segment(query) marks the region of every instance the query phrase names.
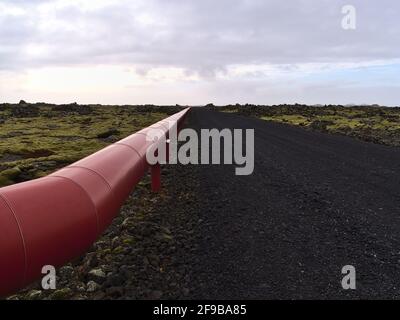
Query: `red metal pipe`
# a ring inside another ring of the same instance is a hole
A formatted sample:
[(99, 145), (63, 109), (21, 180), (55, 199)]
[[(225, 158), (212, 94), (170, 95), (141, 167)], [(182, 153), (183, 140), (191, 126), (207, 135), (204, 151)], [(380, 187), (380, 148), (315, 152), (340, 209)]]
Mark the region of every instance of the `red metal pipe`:
[(151, 166), (151, 181), (152, 191), (155, 192), (159, 192), (161, 188), (161, 166), (160, 164), (156, 164)]
[[(149, 127), (138, 132), (46, 177), (6, 187), (0, 189), (0, 297), (10, 294), (26, 286), (40, 277), (42, 266), (49, 265), (60, 267), (72, 259), (82, 255), (107, 228), (134, 187), (148, 170), (149, 166), (146, 160), (146, 149), (158, 142), (147, 141), (146, 137)], [(189, 109), (188, 108), (150, 127), (160, 129), (167, 138), (168, 135), (168, 123), (181, 125)], [(152, 166), (152, 177), (159, 180), (152, 185), (155, 190), (160, 188), (160, 165)]]

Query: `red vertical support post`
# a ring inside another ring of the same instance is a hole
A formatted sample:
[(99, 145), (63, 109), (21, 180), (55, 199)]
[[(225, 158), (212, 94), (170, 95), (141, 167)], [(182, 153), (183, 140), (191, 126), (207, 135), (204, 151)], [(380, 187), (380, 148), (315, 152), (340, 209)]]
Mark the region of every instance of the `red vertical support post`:
[(151, 181), (152, 191), (155, 192), (159, 192), (161, 188), (161, 167), (159, 163), (156, 164), (151, 166)]
[(167, 139), (166, 142), (166, 164), (170, 163), (169, 162), (170, 154), (170, 139)]

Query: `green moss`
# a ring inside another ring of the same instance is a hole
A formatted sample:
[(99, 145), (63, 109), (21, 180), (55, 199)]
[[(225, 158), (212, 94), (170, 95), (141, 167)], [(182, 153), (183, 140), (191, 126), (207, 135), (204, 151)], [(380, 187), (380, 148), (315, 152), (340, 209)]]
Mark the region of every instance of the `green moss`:
[(109, 248), (107, 248), (102, 251), (100, 252), (105, 256), (112, 253), (112, 250)]
[(113, 254), (119, 254), (124, 252), (124, 248), (120, 246), (116, 247), (113, 251), (112, 250)]
[(276, 115), (272, 116), (266, 116), (262, 117), (263, 120), (272, 121), (283, 123), (286, 123), (296, 125), (309, 125), (310, 121), (305, 117), (301, 115)]
[(23, 172), (18, 167), (14, 167), (14, 168), (7, 169), (0, 172), (0, 186), (4, 186), (15, 183), (15, 179)]
[(71, 289), (69, 288), (64, 288), (62, 289), (57, 290), (51, 295), (51, 299), (54, 300), (64, 300), (70, 298), (72, 295), (73, 294)]
[(264, 120), (306, 127), (310, 129), (353, 136), (363, 140), (396, 146), (400, 146), (400, 108), (370, 107), (365, 106), (357, 107), (330, 106), (320, 107), (315, 107), (299, 105), (290, 106), (288, 105), (282, 105), (269, 107), (270, 106), (245, 106), (239, 109), (239, 114), (250, 115), (255, 115)]
[(130, 245), (134, 243), (135, 242), (134, 238), (130, 237), (131, 238), (127, 238), (123, 240), (123, 243), (127, 245)]
[(222, 111), (222, 112), (229, 113), (236, 113), (239, 111), (236, 109), (225, 109), (223, 110)]
[[(21, 174), (23, 180), (40, 177), (50, 173), (59, 168), (74, 162), (103, 148), (112, 142), (102, 138), (104, 134), (112, 131), (113, 138), (117, 140), (121, 139), (168, 116), (167, 114), (150, 108), (145, 110), (139, 107), (101, 106), (92, 106), (88, 108), (81, 106), (73, 106), (69, 109), (51, 105), (26, 105), (27, 110), (20, 117), (12, 116), (18, 105), (3, 105), (0, 111), (0, 135), (0, 186), (16, 183), (15, 179)], [(28, 112), (31, 107), (36, 110), (34, 116)], [(78, 112), (82, 107), (85, 112)], [(18, 167), (18, 171), (12, 169)]]

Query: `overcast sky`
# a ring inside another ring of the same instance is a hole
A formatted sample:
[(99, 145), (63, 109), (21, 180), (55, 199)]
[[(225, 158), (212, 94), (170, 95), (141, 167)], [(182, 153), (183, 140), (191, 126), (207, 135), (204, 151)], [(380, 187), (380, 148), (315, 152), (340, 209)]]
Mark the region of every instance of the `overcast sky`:
[[(0, 102), (18, 102), (21, 98), (33, 102), (127, 104), (183, 104), (199, 105), (211, 102), (217, 104), (242, 103), (270, 104), (295, 102), (313, 104), (338, 103), (342, 104), (357, 103), (400, 105), (400, 1), (394, 0), (199, 0), (0, 0)], [(342, 29), (342, 6), (351, 4), (357, 9), (356, 30)]]

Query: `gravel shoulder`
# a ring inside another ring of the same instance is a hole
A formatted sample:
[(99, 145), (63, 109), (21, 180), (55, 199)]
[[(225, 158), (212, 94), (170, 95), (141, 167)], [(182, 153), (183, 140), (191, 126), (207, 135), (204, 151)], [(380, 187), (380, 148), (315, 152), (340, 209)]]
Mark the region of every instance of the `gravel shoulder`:
[(175, 184), (176, 181), (191, 181), (189, 168), (173, 166), (163, 167), (162, 176), (163, 189), (158, 195), (151, 192), (149, 175), (138, 185), (122, 209), (119, 215), (105, 233), (92, 247), (87, 254), (73, 262), (57, 270), (57, 290), (41, 290), (39, 282), (34, 284), (7, 299), (30, 300), (53, 300), (76, 299), (80, 300), (137, 299), (184, 299), (189, 296), (191, 287), (191, 268), (195, 243), (193, 229), (193, 224), (197, 221), (195, 217), (197, 210), (192, 210), (196, 205), (193, 195), (193, 190), (189, 184)]

